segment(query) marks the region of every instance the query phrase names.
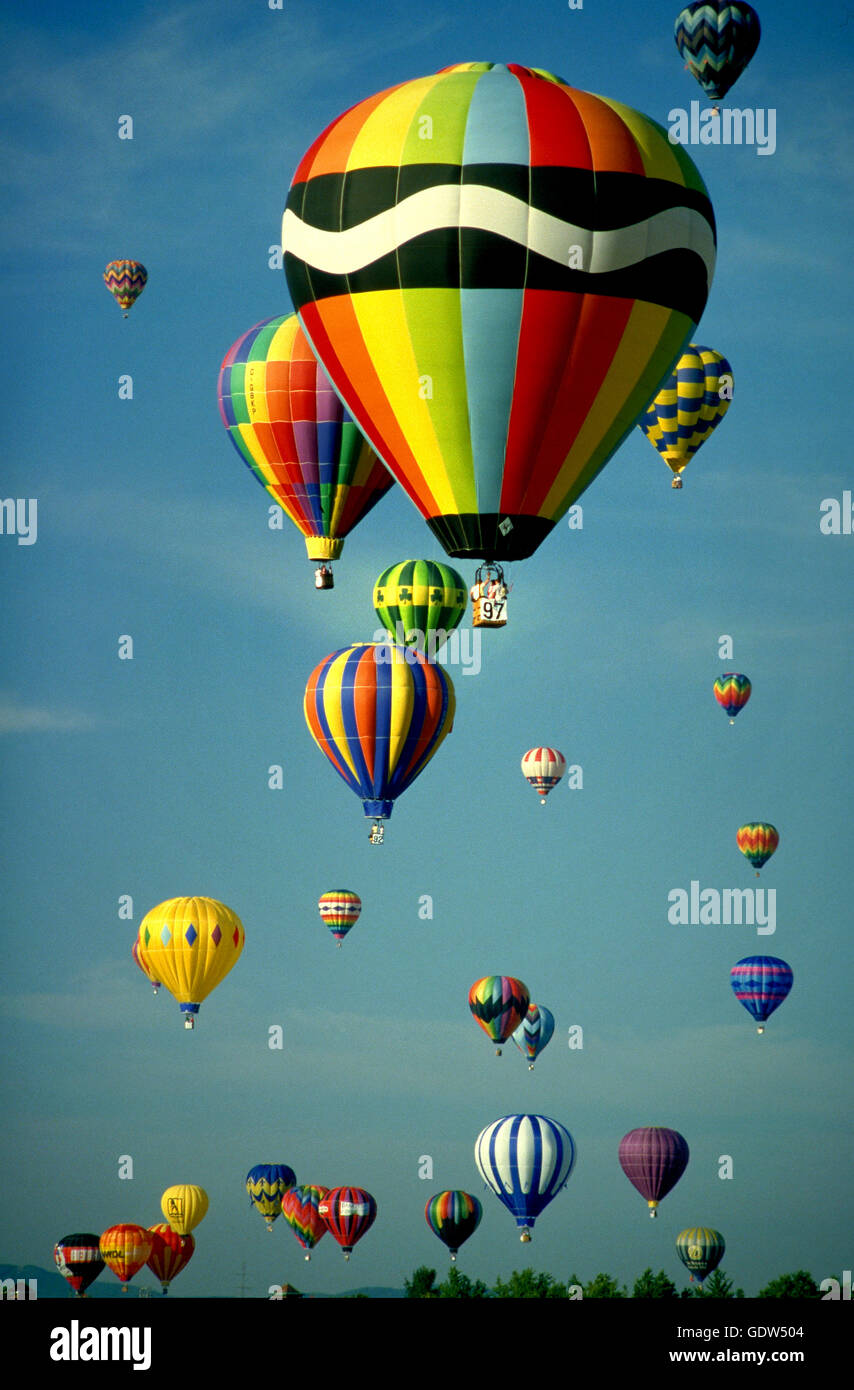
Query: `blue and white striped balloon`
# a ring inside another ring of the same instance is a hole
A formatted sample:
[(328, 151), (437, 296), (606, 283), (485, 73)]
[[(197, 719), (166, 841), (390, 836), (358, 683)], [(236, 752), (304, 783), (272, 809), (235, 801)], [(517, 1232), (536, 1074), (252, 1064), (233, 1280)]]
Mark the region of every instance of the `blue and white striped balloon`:
[(574, 1166), (576, 1151), (572, 1136), (560, 1123), (541, 1115), (517, 1114), (503, 1117), (491, 1123), (479, 1135), (475, 1145), (475, 1160), (483, 1179), (515, 1217), (523, 1242), (531, 1241), (530, 1230), (539, 1214), (566, 1183)]

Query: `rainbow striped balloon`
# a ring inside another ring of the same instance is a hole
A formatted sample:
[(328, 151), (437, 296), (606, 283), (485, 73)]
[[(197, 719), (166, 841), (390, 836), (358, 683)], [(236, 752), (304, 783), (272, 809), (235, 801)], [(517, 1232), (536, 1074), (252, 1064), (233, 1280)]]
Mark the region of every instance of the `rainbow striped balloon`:
[(731, 985), (736, 997), (759, 1024), (757, 1031), (761, 1035), (764, 1030), (762, 1025), (787, 997), (792, 987), (793, 973), (790, 966), (782, 959), (765, 956), (754, 956), (741, 959), (731, 970)]
[(389, 644), (357, 644), (329, 655), (312, 672), (305, 691), (304, 710), (310, 733), (340, 776), (363, 802), (365, 816), (380, 821), (391, 816), (394, 801), (419, 775), (452, 728), (455, 709), (454, 687), (443, 668), (429, 663), (417, 651)]
[[(513, 977), (491, 976), (480, 979), (471, 986), (468, 997), (469, 1006), (474, 1018), (492, 1041), (500, 1044), (507, 1041), (526, 1016), (529, 1005), (529, 990), (523, 982)], [(500, 1045), (496, 1050), (496, 1055), (501, 1055)]]
[(455, 1262), (458, 1249), (476, 1230), (482, 1218), (482, 1205), (476, 1197), (462, 1190), (447, 1190), (430, 1197), (425, 1207), (425, 1217), (428, 1225), (435, 1235), (449, 1248), (451, 1261)]
[(752, 688), (751, 683), (747, 676), (739, 673), (728, 672), (717, 678), (714, 684), (714, 692), (716, 700), (730, 718), (730, 724), (733, 724), (736, 716), (743, 709), (750, 697)]
[(768, 823), (748, 823), (737, 829), (737, 846), (756, 870), (759, 877), (759, 870), (774, 853), (779, 843), (779, 834), (776, 828)]
[(139, 296), (144, 288), (149, 274), (143, 265), (131, 260), (118, 260), (109, 263), (104, 271), (103, 278), (107, 288), (114, 297), (123, 311), (123, 317), (128, 318), (128, 310)]
[(345, 936), (358, 919), (362, 909), (361, 898), (354, 892), (344, 889), (327, 891), (320, 896), (318, 904), (321, 919), (329, 928), (335, 938), (339, 949)]
[(282, 1214), (299, 1242), (307, 1252), (304, 1259), (311, 1260), (310, 1252), (326, 1233), (328, 1228), (324, 1219), (319, 1212), (319, 1206), (331, 1190), (321, 1185), (305, 1185), (292, 1187), (281, 1199)]

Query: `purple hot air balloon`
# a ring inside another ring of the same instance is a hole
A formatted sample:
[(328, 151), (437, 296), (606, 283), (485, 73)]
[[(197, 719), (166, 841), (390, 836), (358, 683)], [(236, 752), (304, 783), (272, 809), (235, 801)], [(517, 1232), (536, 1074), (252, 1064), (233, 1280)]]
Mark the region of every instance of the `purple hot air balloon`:
[(619, 1145), (619, 1159), (622, 1169), (633, 1185), (647, 1200), (651, 1217), (656, 1217), (657, 1204), (676, 1184), (686, 1168), (689, 1157), (688, 1145), (682, 1134), (667, 1128), (652, 1126), (633, 1130), (624, 1136)]

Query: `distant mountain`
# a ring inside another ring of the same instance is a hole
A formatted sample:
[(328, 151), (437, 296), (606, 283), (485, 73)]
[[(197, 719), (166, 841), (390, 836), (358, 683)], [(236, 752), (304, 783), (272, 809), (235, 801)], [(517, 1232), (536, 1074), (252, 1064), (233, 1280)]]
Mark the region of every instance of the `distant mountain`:
[[(29, 1265), (0, 1264), (0, 1281), (7, 1280), (23, 1281), (23, 1293), (29, 1297), (29, 1280), (37, 1280), (37, 1296), (39, 1300), (50, 1299), (60, 1299), (79, 1303), (66, 1281), (57, 1271)], [(121, 1286), (115, 1276), (105, 1269), (87, 1292), (87, 1299), (161, 1297), (160, 1291), (130, 1283), (127, 1293), (123, 1293)], [(404, 1290), (381, 1287), (363, 1287), (335, 1295), (318, 1293), (304, 1296), (314, 1298), (347, 1298), (359, 1295), (374, 1299), (403, 1298)], [(220, 1295), (212, 1297), (233, 1297), (237, 1295)]]

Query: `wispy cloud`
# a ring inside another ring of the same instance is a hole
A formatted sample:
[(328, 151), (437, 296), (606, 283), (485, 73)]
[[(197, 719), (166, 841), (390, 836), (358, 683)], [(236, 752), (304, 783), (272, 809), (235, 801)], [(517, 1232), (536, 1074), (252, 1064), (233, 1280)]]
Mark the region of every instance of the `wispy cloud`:
[(27, 704), (10, 695), (0, 695), (0, 734), (55, 732), (74, 732), (92, 730), (98, 725), (90, 715), (77, 711), (65, 710)]

